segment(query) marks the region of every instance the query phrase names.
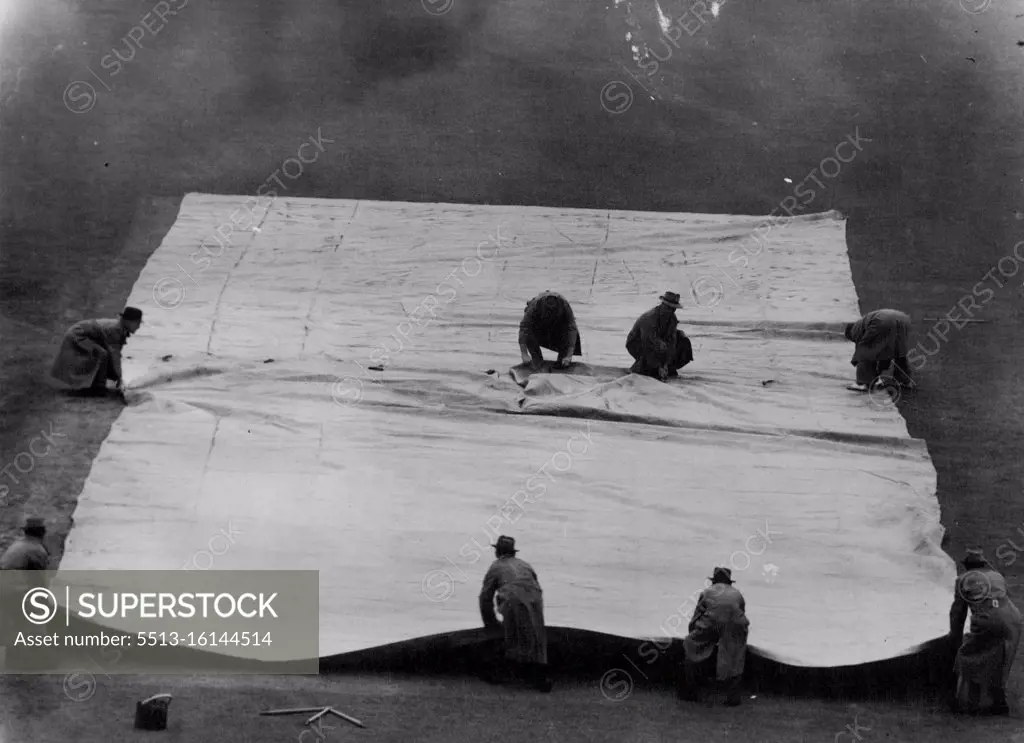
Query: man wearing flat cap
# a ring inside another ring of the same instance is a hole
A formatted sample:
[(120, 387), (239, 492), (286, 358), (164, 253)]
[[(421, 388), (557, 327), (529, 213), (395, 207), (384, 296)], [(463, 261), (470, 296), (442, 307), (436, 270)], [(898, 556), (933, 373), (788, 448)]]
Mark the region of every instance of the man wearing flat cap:
[[(479, 606), (485, 629), (501, 636), (503, 641), (498, 644), (500, 651), (494, 660), (496, 667), (487, 674), (488, 681), (496, 682), (503, 680), (506, 675), (517, 671), (541, 691), (550, 692), (553, 685), (547, 673), (547, 643), (543, 612), (543, 596), (535, 571), (528, 563), (516, 557), (515, 539), (500, 535), (494, 546), (496, 558), (485, 575), (479, 599)], [(502, 620), (496, 619), (494, 603), (495, 596)]]
[(548, 349), (558, 354), (555, 368), (566, 369), (571, 365), (573, 357), (582, 355), (581, 342), (574, 314), (569, 302), (559, 294), (546, 290), (532, 299), (527, 304), (520, 325), (519, 340), (522, 362), (531, 365), (535, 372), (539, 370), (543, 360), (542, 349)]
[[(981, 549), (968, 549), (962, 564), (964, 571), (957, 577), (954, 600), (950, 612), (950, 640), (958, 649), (954, 668), (957, 678), (953, 707), (955, 711), (976, 714), (981, 712), (982, 693), (987, 692), (992, 703), (989, 712), (998, 715), (1009, 715), (1006, 687), (1024, 627), (1021, 614), (1009, 598), (1005, 579), (985, 558)], [(962, 631), (969, 612), (971, 617), (970, 629), (965, 638)]]
[[(25, 522), (23, 529), (24, 534), (13, 542), (0, 556), (0, 571), (47, 571), (50, 555), (44, 543), (46, 529), (44, 519), (30, 516)], [(0, 618), (0, 646), (6, 646), (5, 664), (8, 669), (16, 669), (22, 663), (40, 659), (39, 648), (28, 649), (12, 644), (19, 631), (24, 631), (33, 635), (39, 628), (28, 623), (20, 612), (5, 612)], [(45, 574), (38, 580), (4, 580), (0, 602), (4, 606), (19, 605), (27, 591), (38, 586), (45, 587)]]
[(639, 317), (635, 323), (626, 340), (626, 349), (635, 361), (630, 372), (656, 378), (662, 381), (678, 376), (678, 371), (693, 360), (692, 344), (683, 331), (679, 330), (675, 311), (681, 308), (679, 293), (666, 292), (659, 297), (660, 304)]
[(907, 361), (911, 320), (907, 314), (893, 309), (880, 309), (868, 313), (855, 323), (847, 324), (844, 331), (846, 339), (856, 344), (851, 364), (856, 367), (856, 382), (847, 387), (850, 391), (867, 392), (875, 380), (892, 367), (894, 379), (900, 384), (911, 388), (914, 386)]
[(733, 587), (730, 568), (716, 567), (710, 580), (712, 585), (703, 591), (688, 627), (689, 633), (683, 642), (685, 657), (684, 663), (685, 683), (681, 684), (678, 691), (680, 698), (697, 702), (701, 681), (699, 672), (701, 664), (709, 660), (717, 649), (716, 679), (727, 691), (726, 706), (736, 706), (741, 703), (740, 686), (745, 666), (749, 622), (745, 614), (745, 600), (741, 593)]
[(131, 335), (137, 332), (142, 323), (142, 311), (134, 307), (125, 307), (117, 318), (82, 320), (66, 331), (61, 347), (54, 361), (49, 375), (51, 384), (60, 389), (88, 396), (103, 396), (107, 394), (107, 380), (114, 381), (119, 392), (123, 393), (123, 383), (121, 367), (121, 352)]
[(25, 522), (23, 529), (24, 535), (15, 540), (4, 552), (0, 558), (0, 570), (47, 570), (50, 555), (44, 543), (46, 531), (45, 521), (37, 517), (28, 517)]

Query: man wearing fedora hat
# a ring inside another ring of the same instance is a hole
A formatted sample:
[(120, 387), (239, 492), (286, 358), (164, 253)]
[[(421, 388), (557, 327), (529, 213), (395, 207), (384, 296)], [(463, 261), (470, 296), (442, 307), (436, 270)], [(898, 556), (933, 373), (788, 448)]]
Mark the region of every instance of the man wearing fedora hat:
[[(1021, 614), (1009, 598), (1005, 579), (985, 558), (981, 549), (969, 549), (961, 564), (965, 571), (956, 580), (954, 601), (950, 611), (950, 642), (958, 647), (954, 669), (957, 677), (956, 688), (952, 706), (954, 710), (976, 714), (980, 712), (982, 692), (987, 691), (992, 702), (990, 713), (1000, 715), (1010, 714), (1005, 692), (1007, 683), (1024, 627)], [(971, 617), (970, 632), (964, 638), (963, 629), (969, 612)]]
[(142, 311), (134, 307), (125, 307), (117, 318), (83, 320), (75, 324), (66, 331), (61, 347), (54, 361), (49, 375), (51, 384), (59, 389), (91, 396), (104, 396), (107, 392), (107, 380), (114, 380), (119, 392), (123, 393), (123, 384), (121, 368), (121, 352), (131, 335), (137, 332), (142, 323)]
[(711, 578), (712, 585), (702, 592), (688, 627), (689, 633), (683, 642), (684, 654), (684, 676), (678, 690), (679, 697), (696, 702), (701, 684), (700, 666), (711, 658), (712, 654), (717, 650), (716, 678), (727, 690), (726, 706), (736, 706), (741, 703), (740, 686), (745, 665), (749, 622), (745, 614), (745, 601), (741, 593), (733, 587), (730, 568), (716, 567)]
[(523, 363), (532, 365), (535, 371), (539, 369), (543, 360), (542, 347), (555, 352), (559, 355), (556, 362), (556, 368), (564, 369), (569, 367), (573, 357), (582, 355), (581, 342), (573, 311), (568, 301), (559, 294), (546, 290), (532, 299), (527, 303), (519, 331), (519, 344)]
[(850, 391), (864, 392), (869, 390), (874, 382), (892, 367), (894, 379), (900, 384), (912, 388), (914, 384), (907, 361), (911, 320), (907, 314), (893, 309), (880, 309), (868, 313), (856, 322), (845, 325), (844, 337), (856, 345), (851, 364), (856, 367), (856, 382), (847, 387)]
[(659, 297), (660, 304), (639, 317), (635, 323), (626, 340), (626, 349), (635, 361), (630, 372), (658, 378), (662, 381), (678, 376), (678, 371), (693, 360), (692, 344), (683, 331), (679, 330), (675, 311), (681, 308), (679, 293), (666, 292)]
[[(550, 692), (553, 685), (547, 673), (547, 643), (543, 612), (543, 596), (536, 573), (530, 565), (516, 556), (515, 539), (500, 535), (494, 546), (496, 558), (485, 575), (479, 599), (479, 606), (485, 629), (500, 636), (503, 640), (496, 644), (499, 651), (493, 661), (495, 665), (487, 675), (488, 681), (499, 682), (510, 672), (519, 671), (541, 691)], [(495, 595), (502, 620), (496, 618), (494, 603)]]

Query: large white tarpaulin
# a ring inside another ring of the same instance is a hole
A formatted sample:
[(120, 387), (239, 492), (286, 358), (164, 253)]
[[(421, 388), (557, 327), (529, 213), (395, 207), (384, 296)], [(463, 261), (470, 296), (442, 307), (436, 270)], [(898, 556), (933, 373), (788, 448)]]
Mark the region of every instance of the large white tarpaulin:
[[(178, 219), (138, 279), (129, 301), (145, 311), (145, 325), (126, 347), (125, 371), (134, 392), (97, 457), (79, 502), (61, 569), (320, 569), (322, 656), (479, 626), (477, 595), (496, 533), (513, 535), (543, 583), (547, 623), (639, 638), (683, 635), (697, 594), (716, 563), (731, 566), (751, 620), (750, 643), (758, 651), (804, 667), (844, 665), (895, 657), (945, 633), (955, 568), (941, 549), (935, 472), (923, 442), (911, 438), (895, 407), (844, 389), (853, 372), (841, 325), (860, 316), (840, 218), (835, 213), (770, 222), (756, 217), (292, 199), (262, 206), (243, 197), (186, 196)], [(527, 300), (545, 288), (562, 293), (574, 307), (586, 363), (569, 374), (537, 374), (521, 389), (507, 371), (518, 362), (517, 327)], [(630, 374), (624, 339), (634, 320), (668, 290), (682, 293), (681, 325), (692, 338), (696, 360), (667, 385)]]

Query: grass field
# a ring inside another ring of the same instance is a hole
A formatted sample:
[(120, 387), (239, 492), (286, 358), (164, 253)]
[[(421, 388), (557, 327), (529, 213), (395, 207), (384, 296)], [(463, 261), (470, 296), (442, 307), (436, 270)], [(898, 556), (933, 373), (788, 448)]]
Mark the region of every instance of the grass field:
[[(116, 77), (100, 63), (115, 47), (130, 55), (123, 39), (156, 4), (16, 0), (3, 3), (0, 104), (0, 295), (4, 349), (0, 377), (0, 452), (9, 464), (41, 430), (60, 433), (63, 448), (18, 474), (0, 510), (0, 545), (13, 536), (25, 503), (52, 516), (58, 557), (92, 459), (117, 413), (117, 406), (54, 397), (38, 383), (57, 337), (74, 320), (118, 310), (184, 192), (253, 193), (307, 137), (320, 131), (328, 142), (322, 157), (288, 186), (292, 195), (768, 214), (849, 135), (864, 137), (863, 149), (816, 193), (806, 210), (841, 209), (849, 215), (848, 240), (862, 309), (896, 305), (911, 313), (920, 339), (966, 295), (1024, 236), (1020, 123), (1024, 111), (1022, 2), (1000, 2), (972, 15), (956, 2), (726, 2), (720, 15), (682, 37), (651, 79), (633, 63), (624, 34), (640, 32), (654, 44), (654, 2), (456, 1), (445, 15), (432, 16), (413, 0), (366, 3), (301, 0), (285, 5), (189, 1), (155, 34), (147, 33)], [(364, 674), (286, 680), (99, 677), (90, 698), (52, 678), (3, 678), (0, 702), (8, 741), (132, 739), (133, 702), (159, 689), (176, 694), (168, 738), (185, 741), (299, 740), (300, 723), (254, 717), (259, 708), (328, 700), (367, 723), (367, 731), (336, 729), (328, 737), (374, 740), (657, 740), (827, 741), (860, 719), (862, 740), (1012, 741), (1022, 728), (1024, 668), (1018, 663), (1010, 689), (1016, 717), (1006, 720), (951, 719), (926, 692), (897, 701), (822, 701), (760, 693), (737, 712), (678, 704), (665, 690), (639, 689), (618, 704), (603, 698), (592, 675), (567, 676), (556, 694), (542, 698), (454, 677), (423, 674), (391, 681)], [(1019, 326), (1024, 272), (1005, 279), (974, 317), (986, 321), (952, 330), (919, 373), (922, 391), (902, 408), (912, 435), (926, 440), (938, 473), (938, 494), (954, 557), (969, 543), (1009, 556), (1000, 562), (1016, 596), (1024, 598), (1024, 560), (1006, 545), (1024, 525)], [(74, 114), (61, 98), (72, 81), (90, 81), (98, 93), (91, 109)], [(602, 107), (601, 90), (613, 80), (631, 87), (634, 101), (616, 115)], [(678, 18), (690, 3), (665, 3), (664, 12)]]

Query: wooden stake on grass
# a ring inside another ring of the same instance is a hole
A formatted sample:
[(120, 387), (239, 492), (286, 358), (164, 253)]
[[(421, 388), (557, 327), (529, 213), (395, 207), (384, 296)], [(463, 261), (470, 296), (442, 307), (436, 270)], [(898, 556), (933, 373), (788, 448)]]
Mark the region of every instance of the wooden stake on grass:
[(358, 727), (365, 729), (365, 725), (358, 720), (338, 711), (333, 708), (328, 708), (327, 712), (331, 713), (348, 722)]

